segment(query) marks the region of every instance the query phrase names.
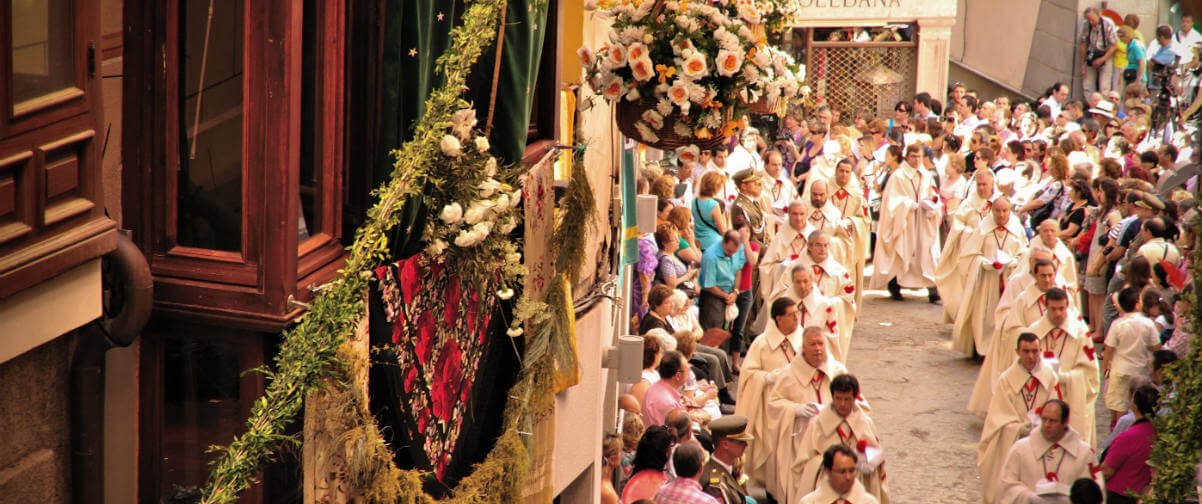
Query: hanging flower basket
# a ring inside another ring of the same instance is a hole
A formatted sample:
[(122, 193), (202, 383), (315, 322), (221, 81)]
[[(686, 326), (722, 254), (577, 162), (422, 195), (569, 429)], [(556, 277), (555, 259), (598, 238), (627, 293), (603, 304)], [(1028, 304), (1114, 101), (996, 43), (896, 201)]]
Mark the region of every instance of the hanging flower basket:
[(585, 70), (585, 80), (592, 90), (616, 105), (619, 128), (629, 137), (660, 149), (674, 149), (687, 144), (707, 148), (719, 145), (740, 126), (739, 119), (762, 97), (769, 97), (769, 104), (796, 99), (800, 86), (796, 65), (788, 55), (765, 44), (763, 34), (764, 17), (777, 11), (776, 2), (769, 0), (741, 0), (719, 3), (664, 0), (625, 0), (610, 9), (599, 11), (600, 15), (614, 18), (606, 42), (595, 52), (585, 45), (577, 53)]
[[(690, 130), (687, 135), (676, 131), (677, 125), (686, 128), (687, 122), (683, 120), (678, 112), (674, 112), (665, 117), (660, 116), (657, 122), (648, 122), (644, 117), (658, 116), (654, 102), (648, 99), (641, 99), (636, 102), (623, 101), (616, 103), (616, 118), (619, 129), (625, 136), (657, 149), (671, 151), (683, 146), (695, 145), (702, 150), (711, 150), (717, 148), (723, 144), (725, 137), (717, 132), (713, 134), (703, 133), (699, 136)], [(651, 125), (656, 124), (661, 127), (656, 128)]]

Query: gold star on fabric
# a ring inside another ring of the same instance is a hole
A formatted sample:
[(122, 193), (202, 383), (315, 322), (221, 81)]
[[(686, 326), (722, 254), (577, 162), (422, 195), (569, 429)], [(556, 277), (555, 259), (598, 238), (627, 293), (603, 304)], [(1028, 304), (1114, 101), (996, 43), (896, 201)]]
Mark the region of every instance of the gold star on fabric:
[(444, 15), (442, 12), (439, 12), (436, 17), (439, 22), (443, 21), (445, 16)]
[(416, 57), (418, 54), (418, 50), (415, 48), (411, 48), (408, 53), (410, 57)]

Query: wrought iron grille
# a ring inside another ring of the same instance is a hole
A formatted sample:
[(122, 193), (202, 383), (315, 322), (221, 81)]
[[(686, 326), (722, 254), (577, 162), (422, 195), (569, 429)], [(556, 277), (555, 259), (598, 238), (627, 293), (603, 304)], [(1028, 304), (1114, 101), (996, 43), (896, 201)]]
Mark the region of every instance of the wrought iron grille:
[(849, 124), (857, 114), (867, 113), (872, 117), (887, 117), (893, 106), (900, 100), (912, 98), (915, 93), (917, 57), (917, 48), (913, 46), (858, 44), (843, 43), (835, 45), (817, 44), (812, 45), (806, 76), (806, 82), (815, 94), (825, 97), (829, 107), (839, 112), (840, 122)]

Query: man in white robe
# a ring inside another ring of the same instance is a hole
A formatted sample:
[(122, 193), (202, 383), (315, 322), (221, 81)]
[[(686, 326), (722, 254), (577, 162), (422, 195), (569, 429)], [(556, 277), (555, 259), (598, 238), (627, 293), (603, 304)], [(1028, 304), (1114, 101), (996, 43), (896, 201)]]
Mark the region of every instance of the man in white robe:
[(959, 204), (955, 212), (950, 215), (949, 230), (945, 240), (937, 266), (935, 278), (936, 285), (943, 299), (944, 321), (949, 323), (953, 322), (963, 297), (965, 281), (974, 265), (959, 261), (962, 244), (967, 236), (975, 232), (983, 219), (990, 214), (993, 201), (997, 196), (992, 173), (985, 169), (975, 179), (975, 190)]
[(834, 378), (830, 385), (831, 402), (823, 406), (800, 438), (796, 461), (792, 469), (793, 483), (800, 489), (796, 492), (804, 495), (813, 491), (819, 484), (822, 456), (826, 449), (837, 444), (855, 450), (860, 461), (857, 467), (860, 471), (860, 479), (865, 488), (879, 503), (886, 504), (890, 502), (879, 432), (871, 418), (856, 403), (860, 390), (858, 381), (853, 375), (845, 374)]
[(796, 187), (783, 168), (783, 161), (781, 153), (775, 150), (769, 150), (764, 159), (765, 178), (761, 197), (765, 207), (770, 209), (778, 218), (776, 222), (779, 228), (779, 224), (786, 214), (790, 203), (799, 198)]
[(775, 476), (775, 480), (768, 483), (767, 490), (780, 502), (796, 502), (801, 496), (793, 493), (795, 489), (791, 480), (791, 468), (796, 459), (795, 438), (804, 433), (810, 421), (819, 411), (820, 407), (831, 400), (828, 391), (832, 377), (846, 373), (846, 369), (842, 364), (830, 357), (825, 344), (826, 340), (822, 328), (812, 326), (804, 329), (804, 340), (801, 358), (796, 358), (784, 369), (768, 395), (770, 416), (765, 432), (765, 438), (774, 451), (771, 469), (767, 472)]
[(808, 266), (814, 273), (815, 284), (820, 292), (834, 301), (836, 314), (841, 334), (846, 337), (841, 338), (842, 354), (846, 355), (849, 349), (858, 309), (854, 301), (855, 287), (850, 273), (828, 253), (831, 237), (820, 231), (815, 231), (809, 236), (806, 256), (801, 257), (801, 264)]
[(1074, 254), (1059, 238), (1059, 226), (1054, 220), (1048, 219), (1040, 223), (1037, 229), (1037, 234), (1030, 242), (1031, 246), (1024, 255), (1028, 255), (1039, 247), (1047, 248), (1052, 253), (1052, 259), (1058, 273), (1063, 279), (1067, 288), (1071, 294), (1077, 293), (1079, 288), (1077, 276), (1077, 266)]
[(915, 167), (921, 166), (922, 147), (917, 144), (906, 147), (906, 160), (891, 173), (882, 193), (881, 213), (877, 230), (877, 239), (873, 256), (874, 273), (871, 285), (877, 289), (888, 286), (892, 297), (898, 300), (902, 299), (901, 288), (928, 288), (928, 301), (935, 302), (939, 300), (934, 281), (935, 261), (939, 254), (939, 226), (941, 218), (938, 192), (931, 174)]
[(1087, 325), (1077, 318), (1072, 317), (1069, 300), (1071, 296), (1062, 289), (1051, 288), (1041, 301), (1046, 307), (1045, 315), (1035, 324), (1027, 328), (1027, 332), (1033, 333), (1040, 337), (1043, 359), (1057, 369), (1064, 401), (1076, 412), (1071, 418), (1070, 424), (1090, 447), (1097, 446), (1096, 435), (1096, 413), (1095, 406), (1100, 390), (1099, 368), (1095, 356), (1093, 342), (1086, 335), (1088, 331)]
[(800, 327), (819, 327), (824, 329), (823, 333), (827, 339), (827, 349), (833, 358), (842, 363), (846, 362), (846, 355), (842, 349), (841, 340), (844, 336), (842, 328), (839, 327), (835, 310), (836, 301), (823, 295), (815, 286), (813, 272), (811, 268), (802, 264), (796, 264), (791, 269), (788, 276), (794, 280), (789, 290), (780, 296), (796, 300)]
[[(997, 319), (991, 340), (969, 401), (968, 411), (984, 417), (991, 402), (993, 387), (997, 379), (1011, 365), (1010, 349), (1015, 347), (1019, 336), (1026, 328), (1036, 324), (1046, 311), (1045, 293), (1055, 287), (1055, 270), (1053, 265), (1048, 259), (1036, 259), (1030, 275), (1036, 280), (1017, 296), (1014, 304), (1006, 313), (1004, 317)], [(991, 355), (998, 355), (992, 359)]]
[(796, 301), (788, 298), (781, 298), (771, 304), (770, 314), (772, 319), (767, 325), (765, 332), (755, 339), (746, 351), (739, 377), (735, 412), (748, 418), (747, 431), (756, 438), (749, 443), (744, 456), (744, 471), (751, 479), (752, 484), (771, 489), (776, 483), (774, 457), (777, 440), (768, 438), (766, 434), (775, 418), (768, 411), (768, 397), (773, 384), (784, 374), (780, 371), (787, 367), (802, 351), (803, 336)]
[(994, 313), (1005, 285), (1004, 281), (1018, 264), (1017, 257), (1027, 245), (1026, 236), (1021, 224), (1010, 210), (1010, 202), (1004, 198), (998, 198), (992, 206), (990, 216), (985, 218), (974, 232), (966, 237), (960, 252), (960, 262), (969, 275), (964, 284), (964, 292), (973, 294), (960, 303), (953, 327), (953, 348), (970, 357), (976, 354), (987, 355), (988, 340), (994, 326)]
[(812, 190), (807, 206), (807, 222), (809, 226), (831, 237), (829, 249), (829, 255), (837, 262), (842, 265), (852, 264), (850, 255), (851, 247), (851, 236), (847, 228), (847, 223), (841, 217), (838, 210), (831, 203), (828, 197), (829, 191), (828, 181), (820, 180), (810, 184)]
[(999, 478), (1005, 458), (1014, 442), (1038, 426), (1039, 418), (1038, 408), (1049, 399), (1061, 399), (1060, 388), (1056, 372), (1050, 365), (1042, 361), (1040, 343), (1036, 334), (1025, 333), (1020, 336), (1016, 351), (1018, 357), (993, 386), (993, 394), (979, 444), (977, 465), (983, 486), (982, 495), (985, 504), (994, 504), (998, 494)]
[(807, 251), (807, 238), (812, 230), (806, 219), (806, 206), (801, 200), (795, 200), (789, 204), (786, 224), (780, 227), (775, 235), (768, 243), (759, 260), (760, 284), (762, 298), (769, 301), (780, 294), (778, 285), (783, 284), (781, 277), (786, 277), (791, 269)]
[(1089, 444), (1082, 439), (1078, 431), (1069, 426), (1073, 413), (1079, 412), (1061, 400), (1049, 400), (1041, 406), (1039, 429), (1013, 443), (1002, 466), (998, 491), (995, 502), (999, 504), (1068, 504), (1070, 487), (1079, 478), (1095, 479), (1100, 488), (1104, 488), (1098, 468), (1094, 463), (1095, 455)]
[(864, 272), (869, 251), (871, 218), (864, 195), (863, 190), (854, 176), (851, 161), (840, 161), (836, 167), (834, 189), (830, 202), (839, 212), (839, 217), (844, 223), (845, 230), (850, 237), (849, 244), (849, 261), (846, 265), (850, 271), (855, 292), (853, 300), (856, 306), (861, 305)]
[(832, 445), (821, 456), (821, 463), (823, 475), (816, 489), (801, 498), (800, 504), (878, 504), (877, 500), (864, 488), (859, 477), (859, 456), (852, 450), (842, 445)]

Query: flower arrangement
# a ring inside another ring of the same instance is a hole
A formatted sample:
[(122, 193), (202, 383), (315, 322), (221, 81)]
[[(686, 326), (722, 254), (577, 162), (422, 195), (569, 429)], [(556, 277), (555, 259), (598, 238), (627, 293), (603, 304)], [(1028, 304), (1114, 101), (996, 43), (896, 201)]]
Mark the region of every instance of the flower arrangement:
[(422, 235), (426, 256), (437, 262), (450, 262), (452, 266), (473, 268), (478, 275), (490, 276), (499, 269), (501, 281), (497, 294), (512, 293), (512, 283), (522, 273), (521, 254), (508, 235), (520, 223), (516, 210), (521, 199), (521, 191), (508, 182), (516, 176), (517, 168), (503, 169), (489, 152), (490, 146), (487, 138), (476, 134), (477, 117), (473, 108), (463, 108), (454, 112), (439, 141), (440, 156), (434, 163), (441, 167), (437, 175), (431, 174), (431, 189), (422, 193), (429, 208), (437, 209), (437, 218), (429, 221)]
[[(738, 120), (752, 103), (764, 98), (770, 101), (796, 99), (800, 90), (796, 63), (785, 53), (766, 44), (763, 35), (763, 22), (781, 16), (776, 3), (769, 0), (736, 0), (716, 3), (684, 0), (623, 0), (610, 8), (598, 12), (614, 19), (607, 41), (595, 51), (586, 45), (576, 52), (585, 71), (586, 81), (594, 91), (619, 107), (636, 107), (637, 111), (627, 125), (619, 118), (623, 132), (650, 145), (674, 147), (729, 136), (739, 125)], [(661, 142), (670, 136), (676, 142)]]

